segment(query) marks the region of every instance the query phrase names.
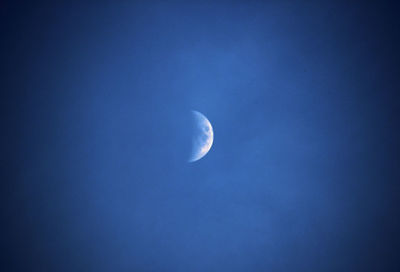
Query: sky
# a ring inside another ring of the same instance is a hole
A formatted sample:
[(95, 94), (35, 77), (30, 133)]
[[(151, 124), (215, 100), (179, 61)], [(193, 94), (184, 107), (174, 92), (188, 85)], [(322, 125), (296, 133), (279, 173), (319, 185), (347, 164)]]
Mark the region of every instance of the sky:
[[(1, 113), (3, 121), (1, 161), (4, 168), (1, 186), (1, 271), (253, 271), (399, 271), (400, 267), (399, 102), (399, 22), (396, 5), (385, 1), (373, 4), (326, 1), (288, 1), (212, 3), (126, 2), (117, 3), (48, 5), (3, 3), (0, 8), (2, 42)], [(214, 131), (214, 143), (208, 155), (190, 164), (191, 110), (199, 111), (210, 120)]]

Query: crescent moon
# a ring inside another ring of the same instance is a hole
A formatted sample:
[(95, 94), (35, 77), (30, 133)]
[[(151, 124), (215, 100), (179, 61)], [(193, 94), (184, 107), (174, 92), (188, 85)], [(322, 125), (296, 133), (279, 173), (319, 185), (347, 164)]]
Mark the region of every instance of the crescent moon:
[(208, 153), (211, 148), (213, 141), (214, 136), (213, 129), (210, 122), (204, 115), (197, 111), (192, 111), (195, 124), (195, 128), (192, 141), (192, 152), (190, 157), (189, 162), (194, 162), (204, 157)]

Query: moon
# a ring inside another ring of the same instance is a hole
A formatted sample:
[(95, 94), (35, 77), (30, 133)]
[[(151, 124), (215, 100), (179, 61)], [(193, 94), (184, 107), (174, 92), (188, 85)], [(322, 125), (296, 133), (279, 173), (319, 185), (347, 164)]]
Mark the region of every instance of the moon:
[(192, 109), (192, 114), (194, 121), (194, 131), (192, 141), (192, 150), (189, 162), (194, 162), (201, 159), (208, 153), (211, 148), (213, 141), (214, 136), (213, 129), (209, 120), (201, 113)]

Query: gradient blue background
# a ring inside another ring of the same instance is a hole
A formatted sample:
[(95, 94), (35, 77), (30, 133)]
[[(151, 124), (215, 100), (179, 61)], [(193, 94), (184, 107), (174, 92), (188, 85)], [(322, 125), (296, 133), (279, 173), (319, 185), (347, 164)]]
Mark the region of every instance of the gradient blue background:
[[(88, 5), (1, 4), (2, 57), (1, 114), (5, 119), (3, 130), (2, 164), (5, 170), (2, 182), (1, 271), (370, 271), (399, 271), (399, 196), (399, 52), (398, 8), (392, 4), (337, 4), (330, 2), (275, 1), (267, 3), (247, 3), (243, 1), (229, 4), (147, 4), (123, 3)], [(193, 165), (186, 162), (190, 146), (190, 109), (198, 110), (207, 116), (213, 125), (215, 134), (214, 144), (208, 155)]]

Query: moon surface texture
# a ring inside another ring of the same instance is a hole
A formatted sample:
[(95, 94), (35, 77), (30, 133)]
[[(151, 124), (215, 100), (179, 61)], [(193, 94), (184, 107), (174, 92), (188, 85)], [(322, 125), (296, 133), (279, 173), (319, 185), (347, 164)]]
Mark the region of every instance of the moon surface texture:
[(192, 142), (192, 152), (190, 157), (189, 162), (194, 162), (204, 157), (208, 153), (211, 148), (213, 141), (214, 136), (213, 129), (210, 122), (204, 115), (197, 111), (192, 111), (194, 122), (194, 132)]

